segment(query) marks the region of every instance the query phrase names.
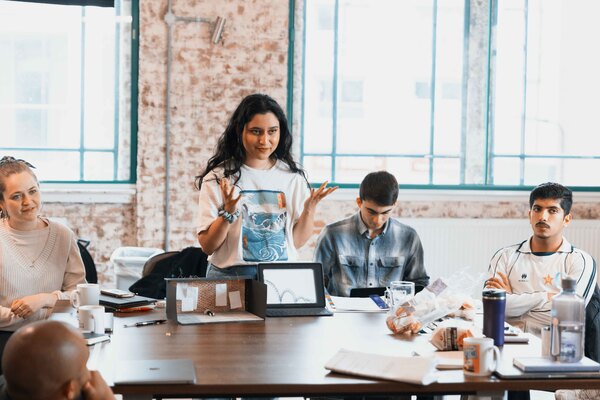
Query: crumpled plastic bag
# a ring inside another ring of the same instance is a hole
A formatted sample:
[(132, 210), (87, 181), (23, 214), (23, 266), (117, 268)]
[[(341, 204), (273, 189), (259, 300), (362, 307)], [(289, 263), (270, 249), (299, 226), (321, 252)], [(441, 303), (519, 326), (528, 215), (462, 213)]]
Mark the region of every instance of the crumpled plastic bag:
[(469, 295), (469, 290), (464, 290), (471, 285), (480, 285), (479, 281), (482, 277), (474, 278), (465, 273), (458, 272), (449, 279), (439, 278), (429, 285), (407, 302), (391, 307), (386, 316), (386, 326), (395, 334), (416, 334), (426, 325), (449, 314), (469, 319), (474, 319), (476, 306), (476, 300)]

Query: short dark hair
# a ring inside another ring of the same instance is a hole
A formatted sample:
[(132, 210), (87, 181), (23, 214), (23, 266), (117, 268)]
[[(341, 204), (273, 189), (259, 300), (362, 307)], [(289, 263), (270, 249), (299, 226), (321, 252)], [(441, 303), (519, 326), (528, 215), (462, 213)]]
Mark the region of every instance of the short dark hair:
[(395, 177), (387, 171), (378, 171), (367, 174), (360, 185), (359, 194), (361, 201), (370, 200), (382, 206), (392, 205), (397, 201), (399, 190), (399, 186)]
[(536, 199), (555, 199), (560, 200), (560, 205), (566, 215), (570, 214), (573, 201), (572, 198), (572, 191), (566, 187), (560, 184), (552, 182), (546, 182), (535, 187), (530, 194), (529, 201), (529, 205), (531, 209)]

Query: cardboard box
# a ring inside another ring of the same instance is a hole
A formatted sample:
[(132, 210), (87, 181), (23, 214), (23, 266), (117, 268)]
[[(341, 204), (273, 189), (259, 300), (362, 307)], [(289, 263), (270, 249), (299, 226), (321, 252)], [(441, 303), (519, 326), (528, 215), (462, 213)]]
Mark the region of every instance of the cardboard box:
[(265, 284), (252, 279), (224, 278), (166, 278), (167, 308), (167, 318), (176, 321), (181, 324), (196, 324), (229, 322), (264, 321), (266, 310), (267, 287)]

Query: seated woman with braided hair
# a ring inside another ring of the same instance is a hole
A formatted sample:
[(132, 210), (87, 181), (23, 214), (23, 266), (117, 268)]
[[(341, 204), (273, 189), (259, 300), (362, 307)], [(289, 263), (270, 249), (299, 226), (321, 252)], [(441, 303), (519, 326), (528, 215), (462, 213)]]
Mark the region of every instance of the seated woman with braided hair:
[(33, 166), (26, 161), (4, 156), (0, 160), (0, 332), (0, 356), (6, 341), (12, 332), (21, 326), (33, 321), (47, 318), (58, 299), (69, 299), (70, 291), (75, 289), (77, 284), (85, 282), (85, 268), (79, 252), (74, 233), (63, 225), (40, 216), (42, 202), (37, 178), (32, 170)]

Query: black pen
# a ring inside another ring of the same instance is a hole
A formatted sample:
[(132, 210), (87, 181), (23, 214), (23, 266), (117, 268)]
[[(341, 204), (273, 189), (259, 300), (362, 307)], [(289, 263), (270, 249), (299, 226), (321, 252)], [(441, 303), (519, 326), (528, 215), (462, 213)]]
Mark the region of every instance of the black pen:
[(138, 322), (131, 324), (127, 325), (126, 323), (124, 326), (125, 327), (139, 327), (153, 325), (158, 325), (167, 322), (167, 320), (163, 319), (159, 320), (153, 320)]

